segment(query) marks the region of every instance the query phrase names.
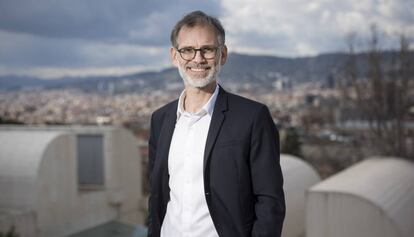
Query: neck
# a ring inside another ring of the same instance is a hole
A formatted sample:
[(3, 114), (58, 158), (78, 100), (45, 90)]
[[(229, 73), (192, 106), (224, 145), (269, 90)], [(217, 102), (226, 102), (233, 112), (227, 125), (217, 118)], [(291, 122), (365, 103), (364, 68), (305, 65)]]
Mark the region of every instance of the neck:
[(198, 88), (190, 87), (186, 86), (185, 91), (185, 95), (184, 104), (183, 106), (185, 111), (192, 113), (195, 113), (201, 110), (201, 109), (208, 101), (211, 97), (215, 90), (216, 86), (216, 82), (214, 82), (202, 88)]

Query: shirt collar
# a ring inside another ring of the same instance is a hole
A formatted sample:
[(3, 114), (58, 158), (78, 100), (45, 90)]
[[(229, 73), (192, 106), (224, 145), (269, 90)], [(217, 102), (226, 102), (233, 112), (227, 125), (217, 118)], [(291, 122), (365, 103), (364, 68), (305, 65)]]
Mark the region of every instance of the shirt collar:
[[(195, 113), (194, 115), (201, 115), (206, 112), (207, 113), (208, 113), (211, 117), (214, 110), (215, 102), (216, 102), (219, 90), (219, 86), (217, 83), (214, 92), (206, 104), (203, 106), (201, 110)], [(177, 120), (179, 119), (182, 114), (186, 113), (190, 114), (190, 113), (184, 110), (183, 105), (185, 97), (185, 88), (181, 93), (179, 99), (177, 109)]]

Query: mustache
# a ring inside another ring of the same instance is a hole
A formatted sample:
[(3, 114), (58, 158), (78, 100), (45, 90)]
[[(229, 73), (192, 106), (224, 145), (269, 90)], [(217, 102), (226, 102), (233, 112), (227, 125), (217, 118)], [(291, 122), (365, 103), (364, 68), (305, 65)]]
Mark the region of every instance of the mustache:
[(188, 64), (187, 67), (189, 67), (199, 69), (206, 69), (211, 68), (211, 65), (201, 64)]

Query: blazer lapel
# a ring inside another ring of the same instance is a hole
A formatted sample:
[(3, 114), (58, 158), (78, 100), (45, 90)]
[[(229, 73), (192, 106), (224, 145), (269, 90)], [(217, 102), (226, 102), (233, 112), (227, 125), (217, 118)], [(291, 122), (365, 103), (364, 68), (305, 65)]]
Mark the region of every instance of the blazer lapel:
[(163, 174), (163, 177), (168, 177), (168, 157), (171, 141), (173, 134), (175, 126), (176, 120), (176, 114), (177, 104), (179, 103), (175, 103), (175, 106), (171, 106), (171, 110), (166, 113), (165, 118), (162, 125), (161, 131), (159, 137), (159, 142), (157, 146), (157, 150), (158, 152), (156, 162), (158, 162), (158, 164), (154, 164), (156, 168), (157, 166)]
[(218, 135), (225, 117), (224, 111), (228, 110), (227, 109), (227, 93), (220, 86), (219, 89), (219, 93), (216, 102), (213, 114), (211, 120), (209, 129), (207, 137), (205, 149), (204, 154), (204, 159), (203, 168), (204, 174), (211, 152), (216, 140), (217, 136)]

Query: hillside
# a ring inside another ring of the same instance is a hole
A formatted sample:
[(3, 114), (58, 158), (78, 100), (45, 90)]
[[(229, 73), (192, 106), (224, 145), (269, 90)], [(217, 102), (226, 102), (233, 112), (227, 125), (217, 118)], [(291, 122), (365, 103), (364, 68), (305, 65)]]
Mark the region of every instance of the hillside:
[[(283, 58), (284, 57), (248, 55), (234, 53), (229, 55), (226, 65), (222, 69), (220, 76), (222, 83), (249, 83), (258, 86), (268, 86), (276, 80), (281, 78), (296, 83), (316, 81), (326, 81), (331, 74), (340, 71), (343, 67), (348, 57), (345, 53), (338, 53), (324, 54), (313, 57)], [(120, 76), (69, 77), (44, 80), (37, 78), (30, 77), (4, 76), (0, 77), (0, 90), (16, 90), (28, 88), (78, 88), (87, 91), (109, 91), (117, 93), (122, 93), (134, 91), (138, 92), (149, 89), (173, 89), (181, 86), (181, 80), (175, 68), (168, 68), (161, 71), (153, 71)], [(356, 56), (358, 66), (362, 76), (367, 70), (367, 54), (362, 53)], [(391, 61), (392, 55), (396, 52), (387, 52), (382, 55), (388, 65)]]

